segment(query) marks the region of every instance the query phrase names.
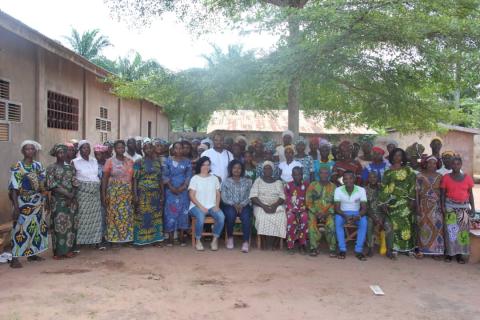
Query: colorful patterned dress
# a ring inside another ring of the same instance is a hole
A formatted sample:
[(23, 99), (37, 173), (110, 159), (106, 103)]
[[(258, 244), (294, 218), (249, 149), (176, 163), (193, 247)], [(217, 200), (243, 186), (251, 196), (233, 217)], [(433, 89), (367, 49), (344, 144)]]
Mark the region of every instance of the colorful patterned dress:
[(411, 207), (411, 201), (415, 200), (416, 175), (410, 167), (403, 167), (397, 170), (388, 169), (385, 173), (382, 182), (382, 188), (379, 197), (379, 205), (386, 205), (388, 211), (385, 217), (385, 226), (387, 249), (400, 252), (410, 252), (414, 247), (413, 223), (414, 219), (413, 213)]
[(245, 177), (250, 179), (252, 182), (253, 183), (257, 177), (257, 171), (256, 167), (254, 167), (250, 169), (246, 169), (245, 167)]
[(310, 174), (314, 172), (314, 168), (313, 159), (310, 155), (306, 155), (305, 157), (301, 158), (295, 157), (294, 161), (295, 160), (301, 163), (303, 168), (303, 181), (308, 182), (310, 182)]
[(335, 165), (335, 161), (331, 160), (324, 162), (319, 158), (319, 159), (313, 161), (313, 163), (314, 177), (316, 181), (320, 181), (320, 175), (319, 177), (320, 169), (322, 168), (326, 168), (330, 171), (329, 180), (333, 172), (333, 169)]
[[(189, 218), (188, 214), (190, 202), (188, 194), (188, 188), (179, 194), (174, 194), (167, 186), (165, 189), (165, 210), (164, 212), (165, 232), (173, 232), (177, 230), (189, 230)], [(192, 176), (192, 170), (191, 161), (187, 159), (176, 162), (172, 158), (168, 158), (165, 162), (163, 169), (164, 169), (163, 176), (164, 183), (170, 182), (175, 187), (179, 187), (184, 184), (189, 185), (189, 182)]]
[(308, 217), (306, 205), (306, 194), (308, 186), (308, 182), (303, 182), (297, 186), (293, 180), (285, 185), (286, 208), (287, 216), (287, 245), (288, 249), (293, 249), (296, 241), (302, 246), (306, 245), (307, 234), (308, 230)]
[(350, 160), (340, 160), (336, 162), (332, 170), (334, 175), (336, 176), (336, 179), (343, 177), (343, 173), (346, 171), (351, 171), (355, 173), (356, 179), (355, 184), (358, 185), (362, 185), (362, 173), (363, 169), (360, 163), (356, 160), (348, 159)]
[(16, 164), (11, 167), (11, 175), (9, 185), (9, 190), (17, 190), (18, 194), (17, 199), (20, 211), (18, 219), (13, 223), (12, 236), (12, 257), (25, 257), (34, 256), (48, 249), (48, 229), (44, 219), (44, 197), (42, 193), (45, 189), (45, 171), (40, 162), (34, 161), (28, 165), (19, 160)]
[(138, 203), (135, 212), (133, 220), (133, 228), (134, 234), (133, 243), (136, 245), (146, 245), (165, 240), (163, 239), (163, 222), (162, 220), (163, 202), (162, 173), (161, 162), (157, 159), (152, 160), (143, 158), (138, 160), (134, 164), (134, 180), (136, 178)]
[(73, 251), (76, 241), (76, 236), (78, 225), (78, 218), (77, 214), (78, 206), (76, 199), (71, 200), (53, 189), (60, 187), (70, 193), (74, 193), (79, 184), (76, 178), (76, 171), (74, 166), (69, 164), (64, 164), (61, 166), (55, 163), (47, 167), (46, 181), (48, 190), (52, 191), (52, 205), (51, 203), (53, 230), (52, 237), (53, 251), (55, 256), (63, 256)]
[(368, 222), (367, 231), (366, 244), (368, 248), (372, 249), (374, 246), (374, 236), (376, 227), (383, 229), (384, 221), (384, 216), (381, 212), (380, 208), (378, 204), (378, 198), (381, 187), (379, 183), (378, 186), (373, 189), (369, 184), (365, 188), (367, 196), (367, 218)]
[(133, 216), (132, 191), (133, 161), (125, 157), (123, 161), (118, 160), (115, 156), (106, 161), (104, 168), (104, 174), (108, 173), (110, 177), (108, 183), (106, 198), (107, 203), (106, 222), (106, 239), (108, 242), (117, 243), (131, 242), (133, 239)]
[[(308, 229), (310, 244), (310, 249), (317, 249), (322, 238), (323, 233), (329, 247), (330, 252), (336, 252), (336, 237), (334, 219), (334, 195), (336, 187), (335, 183), (329, 182), (325, 185), (323, 185), (318, 181), (314, 181), (308, 187), (306, 195), (306, 205), (308, 209)], [(319, 224), (324, 224), (323, 228), (319, 229)]]

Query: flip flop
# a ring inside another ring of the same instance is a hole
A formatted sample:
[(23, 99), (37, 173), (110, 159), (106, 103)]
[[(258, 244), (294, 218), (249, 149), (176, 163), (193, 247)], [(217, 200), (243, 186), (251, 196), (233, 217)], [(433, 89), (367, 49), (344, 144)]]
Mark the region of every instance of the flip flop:
[(355, 255), (358, 260), (363, 261), (367, 261), (367, 260), (364, 254), (362, 253), (356, 253), (356, 255)]
[(342, 260), (346, 258), (346, 252), (340, 251), (337, 257), (337, 258)]

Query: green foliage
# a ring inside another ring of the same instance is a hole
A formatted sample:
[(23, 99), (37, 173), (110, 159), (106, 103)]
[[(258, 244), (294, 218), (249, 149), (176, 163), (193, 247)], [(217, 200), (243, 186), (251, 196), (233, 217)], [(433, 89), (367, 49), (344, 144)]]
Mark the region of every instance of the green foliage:
[(111, 44), (107, 36), (101, 35), (99, 29), (88, 30), (80, 34), (76, 29), (72, 28), (71, 35), (65, 37), (71, 47), (75, 52), (89, 60), (99, 59), (102, 60), (102, 58), (100, 55), (102, 50), (107, 47), (112, 45)]

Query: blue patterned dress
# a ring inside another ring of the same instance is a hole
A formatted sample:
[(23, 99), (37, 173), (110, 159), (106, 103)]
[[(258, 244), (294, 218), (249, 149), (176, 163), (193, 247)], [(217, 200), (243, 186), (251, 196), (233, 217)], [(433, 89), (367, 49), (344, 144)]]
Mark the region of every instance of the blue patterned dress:
[[(173, 232), (177, 230), (189, 230), (189, 224), (188, 213), (190, 202), (188, 194), (188, 189), (185, 189), (181, 194), (175, 194), (167, 187), (165, 187), (165, 200), (164, 223), (165, 232)], [(192, 176), (192, 171), (191, 160), (185, 159), (177, 162), (170, 157), (164, 162), (164, 183), (170, 182), (173, 187), (177, 188), (184, 184), (188, 185), (189, 182)]]

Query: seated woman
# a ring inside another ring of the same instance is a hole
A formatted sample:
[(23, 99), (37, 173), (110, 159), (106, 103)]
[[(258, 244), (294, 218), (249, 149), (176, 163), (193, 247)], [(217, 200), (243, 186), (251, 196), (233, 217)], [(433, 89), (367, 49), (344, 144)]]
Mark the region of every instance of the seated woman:
[(224, 204), (224, 211), (226, 223), (227, 238), (227, 249), (233, 249), (234, 247), (233, 231), (237, 214), (240, 218), (242, 223), (243, 242), (241, 251), (247, 253), (249, 249), (249, 244), (251, 224), (251, 220), (252, 208), (251, 208), (249, 196), (252, 185), (252, 181), (244, 176), (245, 172), (244, 165), (240, 161), (235, 159), (230, 162), (228, 169), (229, 177), (222, 183), (221, 192), (221, 197)]
[[(271, 161), (265, 161), (263, 164), (263, 175), (254, 182), (250, 194), (250, 198), (254, 207), (255, 225), (258, 235), (262, 236), (264, 245), (267, 236), (277, 238), (274, 242), (278, 242), (282, 238), (286, 238), (286, 233), (287, 219), (284, 205), (285, 196), (282, 182), (272, 177), (274, 165)], [(275, 246), (275, 243), (272, 243), (272, 250)]]
[(218, 250), (218, 238), (220, 237), (224, 224), (224, 214), (220, 209), (220, 186), (219, 179), (214, 175), (210, 173), (210, 167), (211, 163), (209, 158), (205, 156), (199, 159), (196, 164), (196, 175), (191, 178), (189, 185), (189, 195), (191, 202), (189, 210), (191, 214), (196, 219), (195, 226), (196, 250), (203, 251), (204, 249), (201, 239), (204, 224), (205, 216), (208, 215), (212, 216), (215, 221), (213, 228), (213, 239), (211, 243), (211, 250), (214, 251)]

